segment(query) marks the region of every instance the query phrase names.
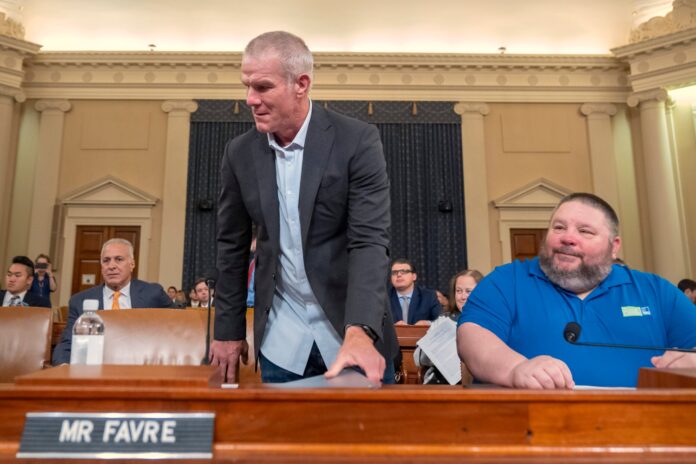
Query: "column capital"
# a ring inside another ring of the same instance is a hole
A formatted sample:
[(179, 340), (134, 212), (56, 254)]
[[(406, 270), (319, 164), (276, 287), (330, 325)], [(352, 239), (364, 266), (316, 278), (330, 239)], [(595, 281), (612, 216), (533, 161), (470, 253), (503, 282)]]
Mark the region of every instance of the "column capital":
[(601, 115), (614, 116), (617, 112), (617, 108), (614, 104), (602, 103), (586, 103), (581, 106), (580, 111), (584, 116), (597, 115)]
[(0, 84), (0, 96), (4, 96), (14, 98), (17, 102), (21, 103), (26, 100), (26, 96), (22, 90), (8, 86)]
[(669, 95), (667, 91), (663, 88), (658, 88), (650, 90), (641, 92), (634, 93), (630, 95), (627, 99), (627, 103), (629, 107), (636, 107), (642, 103), (652, 101), (661, 102), (665, 102), (669, 99)]
[(40, 112), (43, 112), (49, 110), (56, 110), (62, 112), (66, 112), (70, 111), (72, 107), (71, 103), (67, 100), (47, 100), (38, 100), (35, 104), (35, 109)]
[(486, 116), (490, 111), (489, 105), (486, 103), (474, 103), (460, 102), (455, 104), (454, 109), (455, 113), (463, 116), (464, 114), (469, 113), (477, 113), (482, 116)]
[(164, 112), (169, 113), (175, 111), (184, 111), (190, 113), (197, 111), (198, 105), (195, 101), (191, 100), (167, 100), (162, 103), (161, 107)]

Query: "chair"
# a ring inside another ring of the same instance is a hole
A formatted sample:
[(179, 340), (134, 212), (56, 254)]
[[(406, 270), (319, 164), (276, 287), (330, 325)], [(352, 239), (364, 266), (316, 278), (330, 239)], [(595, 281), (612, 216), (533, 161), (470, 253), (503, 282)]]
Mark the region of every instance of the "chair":
[(51, 308), (26, 307), (1, 307), (0, 312), (0, 382), (13, 382), (15, 377), (42, 369), (50, 365), (51, 353), (51, 341), (53, 312)]
[(105, 329), (103, 364), (119, 364), (142, 365), (150, 364), (167, 365), (200, 365), (205, 353), (205, 344), (207, 312), (203, 310), (155, 309), (137, 309), (117, 311), (100, 311), (99, 315), (103, 318)]

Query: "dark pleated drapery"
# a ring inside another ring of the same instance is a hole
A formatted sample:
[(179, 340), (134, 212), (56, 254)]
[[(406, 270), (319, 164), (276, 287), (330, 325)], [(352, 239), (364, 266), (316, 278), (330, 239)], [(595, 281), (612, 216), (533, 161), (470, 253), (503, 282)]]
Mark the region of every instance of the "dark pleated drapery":
[[(460, 117), (453, 112), (453, 102), (419, 102), (415, 104), (403, 102), (329, 102), (315, 101), (314, 105), (320, 105), (376, 125), (381, 133), (391, 186), (392, 213), (391, 242), (391, 258), (405, 257), (413, 261), (417, 269), (419, 283), (444, 290), (451, 275), (466, 266), (466, 249)], [(254, 127), (251, 115), (244, 102), (206, 100), (199, 102), (199, 110), (192, 115), (187, 200), (183, 281), (186, 288), (190, 287), (196, 277), (210, 272), (215, 264), (216, 206), (219, 190), (220, 163), (226, 141)]]

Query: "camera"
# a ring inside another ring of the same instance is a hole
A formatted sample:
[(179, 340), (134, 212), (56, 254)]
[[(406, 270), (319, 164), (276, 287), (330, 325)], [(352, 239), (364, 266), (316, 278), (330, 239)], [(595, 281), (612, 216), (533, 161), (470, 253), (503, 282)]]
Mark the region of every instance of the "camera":
[(44, 270), (48, 269), (48, 263), (36, 263), (35, 266), (36, 269), (39, 270)]

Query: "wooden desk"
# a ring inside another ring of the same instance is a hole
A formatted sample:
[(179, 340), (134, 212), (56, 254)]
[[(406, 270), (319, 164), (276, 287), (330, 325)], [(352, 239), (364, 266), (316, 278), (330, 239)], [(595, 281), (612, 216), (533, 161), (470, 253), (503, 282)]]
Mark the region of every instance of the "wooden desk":
[(259, 386), (234, 390), (211, 388), (96, 386), (89, 387), (0, 385), (0, 462), (14, 460), (27, 412), (215, 412), (214, 457), (216, 462), (320, 462), (498, 463), (621, 463), (696, 462), (696, 390), (564, 391), (543, 392), (439, 386), (396, 386), (375, 390), (282, 390)]
[(401, 373), (401, 379), (398, 383), (405, 384), (422, 384), (421, 370), (415, 364), (413, 358), (413, 354), (416, 348), (417, 341), (424, 336), (430, 326), (400, 325), (394, 325), (402, 357), (402, 364), (399, 370)]

